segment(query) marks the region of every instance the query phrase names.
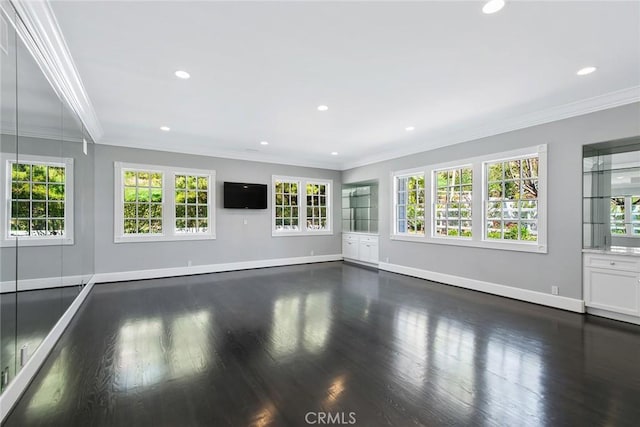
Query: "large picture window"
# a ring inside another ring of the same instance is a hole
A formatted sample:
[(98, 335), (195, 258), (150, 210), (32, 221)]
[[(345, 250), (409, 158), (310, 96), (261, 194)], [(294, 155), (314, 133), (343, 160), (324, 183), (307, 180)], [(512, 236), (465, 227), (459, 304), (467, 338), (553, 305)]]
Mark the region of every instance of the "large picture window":
[(538, 170), (539, 160), (538, 156), (528, 156), (501, 161), (486, 163), (486, 192), (487, 196), (486, 207), (486, 239), (503, 240), (538, 241)]
[(416, 235), (424, 235), (425, 229), (425, 177), (424, 173), (418, 173), (414, 174), (400, 175), (395, 177), (395, 230), (396, 234)]
[(215, 239), (215, 223), (213, 201), (215, 171), (197, 170), (162, 166), (140, 165), (115, 162), (115, 243), (194, 239)]
[(3, 224), (3, 244), (11, 244), (17, 237), (23, 245), (73, 244), (73, 158), (62, 159), (50, 157), (24, 155), (16, 159), (3, 159), (2, 163), (5, 170), (6, 181), (4, 190), (7, 201)]
[(434, 226), (435, 235), (439, 237), (463, 237), (467, 238), (472, 236), (472, 196), (473, 170), (470, 166), (433, 171), (434, 177), (436, 201), (435, 205)]
[(332, 234), (331, 197), (332, 181), (297, 177), (272, 176), (272, 236), (289, 236), (319, 234)]

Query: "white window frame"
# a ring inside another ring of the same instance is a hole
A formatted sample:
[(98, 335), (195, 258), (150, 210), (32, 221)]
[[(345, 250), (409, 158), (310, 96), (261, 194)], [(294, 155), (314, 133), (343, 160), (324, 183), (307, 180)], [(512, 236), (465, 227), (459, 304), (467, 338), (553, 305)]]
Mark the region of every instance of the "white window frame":
[[(414, 241), (418, 240), (419, 241), (425, 238), (427, 234), (427, 218), (428, 182), (427, 175), (424, 168), (416, 168), (391, 172), (392, 204), (392, 212), (390, 217), (393, 219), (392, 234), (392, 238), (400, 240)], [(417, 175), (422, 175), (424, 179), (425, 190), (424, 209), (424, 215), (423, 219), (425, 232), (421, 234), (402, 233), (398, 231), (398, 215), (397, 211), (398, 201), (398, 178), (402, 178)]]
[[(430, 170), (430, 176), (431, 182), (430, 189), (431, 193), (429, 198), (430, 202), (430, 211), (431, 217), (429, 231), (431, 238), (436, 239), (470, 241), (472, 241), (475, 232), (474, 227), (474, 214), (476, 209), (475, 204), (475, 169), (472, 163), (468, 163), (453, 162), (455, 163), (437, 165)], [(455, 169), (472, 169), (472, 192), (471, 211), (472, 215), (470, 219), (472, 226), (472, 236), (468, 237), (462, 236), (448, 236), (438, 235), (436, 229), (436, 224), (437, 220), (436, 216), (437, 194), (437, 175), (439, 172), (452, 170)]]
[[(333, 235), (333, 214), (332, 210), (333, 188), (333, 180), (320, 178), (311, 178), (299, 177), (276, 175), (272, 175), (271, 194), (271, 202), (272, 208), (271, 219), (272, 237), (329, 235)], [(276, 218), (276, 194), (275, 189), (276, 181), (294, 182), (298, 182), (298, 202), (299, 230), (277, 230), (275, 222)], [(323, 230), (307, 229), (307, 216), (306, 211), (307, 207), (306, 196), (306, 184), (315, 184), (326, 185), (327, 190), (326, 194), (327, 228)]]
[[(411, 241), (432, 244), (441, 244), (538, 253), (547, 253), (547, 197), (548, 193), (547, 178), (547, 143), (529, 147), (443, 163), (402, 171), (391, 173), (392, 207), (393, 211), (391, 217), (394, 221), (390, 237), (393, 240)], [(495, 240), (489, 240), (485, 238), (486, 226), (486, 198), (487, 194), (486, 169), (487, 163), (509, 160), (537, 155), (539, 159), (538, 170), (538, 184), (539, 188), (537, 220), (538, 230), (538, 240), (534, 242)], [(434, 207), (437, 195), (434, 189), (434, 172), (438, 170), (456, 168), (462, 165), (473, 168), (472, 195), (472, 238), (463, 238), (451, 236), (437, 236), (435, 232)], [(396, 176), (414, 174), (421, 171), (425, 173), (426, 200), (430, 200), (431, 208), (424, 213), (429, 216), (426, 220), (431, 224), (425, 236), (415, 236), (396, 233)]]
[[(114, 243), (133, 243), (167, 241), (196, 240), (210, 240), (216, 238), (216, 170), (208, 170), (121, 162), (114, 162)], [(123, 195), (124, 185), (124, 170), (159, 172), (162, 173), (163, 186), (162, 219), (162, 233), (154, 234), (124, 234), (124, 199)], [(176, 233), (175, 219), (176, 221), (175, 210), (176, 206), (175, 199), (175, 175), (205, 175), (209, 177), (207, 205), (208, 219), (208, 228), (207, 232), (187, 233)]]
[[(1, 210), (2, 214), (0, 221), (0, 232), (2, 236), (0, 247), (8, 247), (17, 245), (22, 246), (74, 245), (74, 159), (49, 156), (33, 155), (13, 155), (2, 153), (0, 157), (0, 176), (4, 177), (4, 185), (0, 186), (0, 197), (5, 203), (5, 207)], [(65, 167), (65, 196), (64, 200), (65, 206), (64, 210), (65, 236), (10, 236), (11, 205), (12, 163), (39, 164), (50, 166)]]

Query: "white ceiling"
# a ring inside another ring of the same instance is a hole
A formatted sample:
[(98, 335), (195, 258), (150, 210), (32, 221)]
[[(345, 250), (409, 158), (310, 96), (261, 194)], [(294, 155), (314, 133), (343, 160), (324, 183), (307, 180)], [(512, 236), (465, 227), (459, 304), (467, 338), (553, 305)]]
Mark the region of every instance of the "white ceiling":
[[(505, 8), (492, 16), (481, 13), (483, 2), (234, 2), (55, 2), (53, 9), (104, 130), (102, 143), (339, 168), (429, 149), (534, 123), (626, 102), (637, 101), (640, 93), (640, 2), (508, 2)], [(590, 64), (599, 67), (596, 73), (578, 78), (575, 71)], [(187, 70), (193, 77), (185, 82), (172, 76), (177, 69)], [(318, 104), (328, 104), (329, 110), (323, 113), (316, 110)], [(171, 133), (160, 132), (161, 125), (171, 126)], [(406, 126), (415, 126), (415, 132), (405, 132)], [(270, 141), (267, 147), (260, 146), (260, 140)]]

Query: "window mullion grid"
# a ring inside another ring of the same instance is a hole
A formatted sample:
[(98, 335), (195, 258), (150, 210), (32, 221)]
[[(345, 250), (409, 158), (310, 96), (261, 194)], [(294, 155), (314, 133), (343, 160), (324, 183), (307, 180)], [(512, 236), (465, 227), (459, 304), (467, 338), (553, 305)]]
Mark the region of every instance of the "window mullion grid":
[[(174, 236), (180, 234), (177, 232), (176, 221), (177, 221), (176, 214), (176, 190), (175, 183), (177, 172), (173, 172), (171, 173), (162, 173), (163, 191), (163, 197), (161, 205), (162, 207), (162, 234), (165, 235), (170, 234)], [(185, 200), (185, 219), (186, 217), (186, 198)], [(188, 176), (185, 180), (185, 186), (188, 179)]]

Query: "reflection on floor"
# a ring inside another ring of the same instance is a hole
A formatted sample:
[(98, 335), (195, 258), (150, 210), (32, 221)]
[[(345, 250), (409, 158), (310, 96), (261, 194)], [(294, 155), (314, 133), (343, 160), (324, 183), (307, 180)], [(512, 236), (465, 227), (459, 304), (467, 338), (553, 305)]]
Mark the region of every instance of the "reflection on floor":
[(20, 354), (20, 349), (26, 346), (26, 354), (31, 356), (80, 291), (78, 287), (60, 288), (16, 292), (0, 294), (0, 333), (1, 341), (0, 358), (2, 369), (9, 368), (9, 375), (10, 381), (15, 377), (16, 369), (20, 370), (20, 359), (15, 356)]
[(640, 327), (575, 314), (388, 273), (372, 271), (338, 262), (96, 286), (10, 417), (5, 426), (74, 425), (92, 426), (301, 425), (319, 420), (356, 421), (358, 425), (484, 425), (507, 426), (576, 425), (634, 425), (640, 417)]

